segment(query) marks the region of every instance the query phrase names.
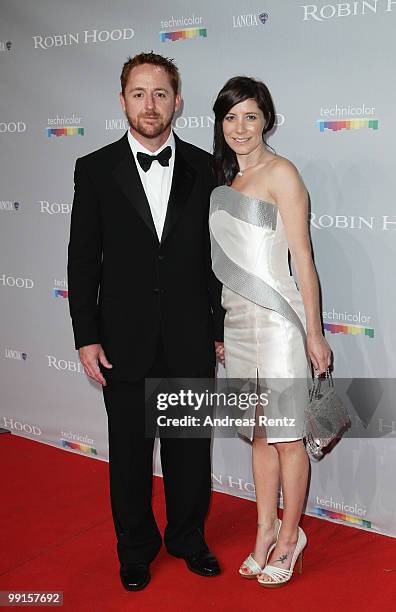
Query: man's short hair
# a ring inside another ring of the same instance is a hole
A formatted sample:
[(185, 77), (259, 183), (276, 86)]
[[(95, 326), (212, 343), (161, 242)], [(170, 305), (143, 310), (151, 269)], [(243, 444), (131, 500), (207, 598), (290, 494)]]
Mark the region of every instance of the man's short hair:
[(121, 83), (122, 93), (124, 94), (127, 81), (130, 73), (133, 68), (144, 64), (149, 64), (161, 67), (165, 69), (169, 76), (172, 88), (176, 96), (179, 90), (180, 78), (179, 71), (173, 59), (162, 56), (151, 51), (148, 53), (141, 52), (133, 57), (129, 57), (128, 60), (124, 63), (120, 79), (121, 79)]

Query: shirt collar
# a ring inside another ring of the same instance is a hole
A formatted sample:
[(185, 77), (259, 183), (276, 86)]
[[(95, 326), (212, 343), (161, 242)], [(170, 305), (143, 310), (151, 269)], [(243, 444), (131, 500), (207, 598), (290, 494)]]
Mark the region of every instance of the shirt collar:
[(127, 135), (130, 147), (135, 158), (138, 152), (142, 152), (151, 155), (157, 155), (161, 151), (168, 146), (170, 146), (172, 150), (172, 157), (175, 153), (175, 140), (174, 135), (172, 130), (166, 142), (157, 150), (153, 152), (145, 148), (137, 139), (133, 137), (129, 129)]

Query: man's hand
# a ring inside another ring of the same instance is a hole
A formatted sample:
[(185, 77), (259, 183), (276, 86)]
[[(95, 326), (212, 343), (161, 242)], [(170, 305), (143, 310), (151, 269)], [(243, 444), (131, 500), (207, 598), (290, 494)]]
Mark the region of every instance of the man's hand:
[(217, 360), (224, 366), (225, 361), (224, 356), (224, 344), (223, 342), (215, 341), (215, 349)]
[(107, 384), (99, 368), (99, 362), (105, 367), (109, 369), (113, 367), (108, 361), (101, 345), (99, 344), (92, 344), (80, 348), (79, 351), (80, 360), (88, 376), (104, 386)]

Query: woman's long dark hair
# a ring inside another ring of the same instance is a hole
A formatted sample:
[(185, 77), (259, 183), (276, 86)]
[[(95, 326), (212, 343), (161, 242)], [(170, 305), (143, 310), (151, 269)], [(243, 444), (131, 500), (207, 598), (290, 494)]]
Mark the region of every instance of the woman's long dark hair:
[(248, 99), (254, 99), (263, 113), (265, 121), (265, 126), (263, 132), (263, 142), (265, 143), (264, 135), (273, 128), (275, 121), (275, 110), (271, 95), (266, 85), (262, 82), (249, 77), (241, 76), (237, 76), (228, 80), (219, 93), (213, 107), (215, 116), (214, 133), (214, 171), (219, 185), (230, 185), (239, 170), (239, 166), (237, 160), (235, 152), (229, 147), (225, 140), (223, 132), (223, 122), (224, 118), (233, 106)]

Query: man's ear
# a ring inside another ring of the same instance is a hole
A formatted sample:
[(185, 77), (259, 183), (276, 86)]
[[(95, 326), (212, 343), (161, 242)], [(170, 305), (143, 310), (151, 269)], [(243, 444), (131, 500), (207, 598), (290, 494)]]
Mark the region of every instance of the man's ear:
[(121, 105), (124, 112), (125, 112), (125, 101), (124, 96), (122, 92), (120, 92), (119, 96)]
[(182, 101), (181, 95), (178, 93), (175, 98), (175, 111), (176, 111), (180, 108)]

